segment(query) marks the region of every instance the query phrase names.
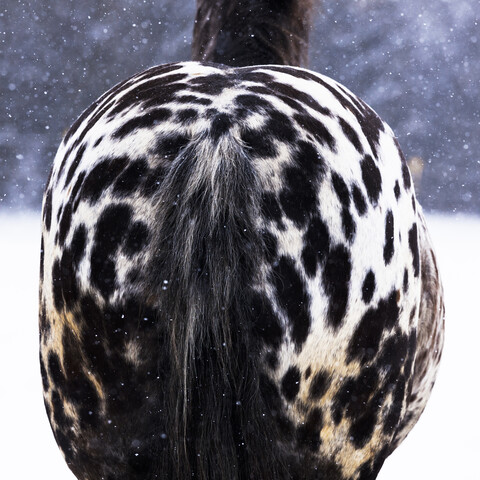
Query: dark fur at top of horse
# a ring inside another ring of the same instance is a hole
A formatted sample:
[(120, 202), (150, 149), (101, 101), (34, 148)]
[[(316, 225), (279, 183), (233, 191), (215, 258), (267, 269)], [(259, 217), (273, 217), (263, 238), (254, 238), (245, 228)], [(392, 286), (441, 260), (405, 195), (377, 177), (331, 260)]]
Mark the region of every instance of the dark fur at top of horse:
[(276, 64), (298, 66), (306, 66), (308, 62), (308, 44), (314, 0), (222, 0), (218, 1), (206, 0), (198, 0), (192, 47), (192, 59), (223, 64), (235, 67), (268, 64)]

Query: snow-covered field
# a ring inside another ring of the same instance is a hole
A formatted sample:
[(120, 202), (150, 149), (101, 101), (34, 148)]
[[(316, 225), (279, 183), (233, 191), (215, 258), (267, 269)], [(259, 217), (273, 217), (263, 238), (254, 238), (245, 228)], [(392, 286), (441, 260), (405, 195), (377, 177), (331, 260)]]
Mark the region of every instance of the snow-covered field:
[[(439, 377), (430, 402), (418, 424), (397, 451), (387, 460), (377, 480), (453, 480), (480, 480), (480, 467), (476, 457), (480, 451), (480, 362), (479, 358), (480, 346), (480, 217), (429, 215), (428, 221), (437, 253), (446, 293), (447, 327), (445, 350)], [(43, 407), (37, 349), (37, 291), (39, 256), (39, 215), (20, 214), (0, 214), (0, 317), (1, 321), (0, 352), (1, 387), (0, 392), (0, 477), (9, 480), (74, 480), (73, 476), (66, 466), (55, 444)]]

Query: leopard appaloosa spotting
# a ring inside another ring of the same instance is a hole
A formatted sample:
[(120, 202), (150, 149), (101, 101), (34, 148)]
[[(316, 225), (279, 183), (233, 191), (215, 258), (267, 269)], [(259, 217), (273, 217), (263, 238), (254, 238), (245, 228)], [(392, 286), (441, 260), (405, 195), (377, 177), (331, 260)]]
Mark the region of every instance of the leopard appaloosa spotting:
[(443, 296), (436, 261), (405, 158), (391, 129), (361, 100), (335, 80), (297, 66), (306, 59), (312, 4), (300, 0), (198, 1), (192, 61), (157, 66), (118, 84), (92, 104), (71, 127), (59, 147), (44, 195), (40, 284), (40, 360), (46, 409), (57, 442), (69, 466), (79, 480), (199, 479), (204, 480), (374, 480), (386, 457), (400, 444), (421, 415), (434, 383), (443, 345)]

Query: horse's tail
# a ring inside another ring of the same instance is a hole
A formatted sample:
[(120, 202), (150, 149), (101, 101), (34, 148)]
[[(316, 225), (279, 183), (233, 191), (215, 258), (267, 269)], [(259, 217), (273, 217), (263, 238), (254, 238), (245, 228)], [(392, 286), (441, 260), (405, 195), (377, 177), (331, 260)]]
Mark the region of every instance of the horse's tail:
[[(214, 141), (207, 135), (192, 141), (174, 160), (164, 182), (158, 202), (159, 233), (152, 277), (158, 287), (159, 309), (167, 327), (167, 352), (172, 364), (165, 387), (165, 405), (162, 414), (169, 447), (161, 451), (159, 478), (192, 478), (208, 480), (263, 479), (284, 479), (276, 453), (276, 434), (259, 389), (259, 348), (252, 331), (252, 287), (263, 253), (262, 237), (254, 220), (258, 218), (259, 188), (256, 172), (245, 150), (229, 131), (225, 131)], [(212, 123), (222, 130), (226, 119), (219, 118)]]
[(277, 64), (306, 66), (308, 62), (308, 43), (314, 0), (197, 0), (197, 9), (192, 46), (192, 60), (207, 61), (234, 66), (243, 66), (267, 64)]

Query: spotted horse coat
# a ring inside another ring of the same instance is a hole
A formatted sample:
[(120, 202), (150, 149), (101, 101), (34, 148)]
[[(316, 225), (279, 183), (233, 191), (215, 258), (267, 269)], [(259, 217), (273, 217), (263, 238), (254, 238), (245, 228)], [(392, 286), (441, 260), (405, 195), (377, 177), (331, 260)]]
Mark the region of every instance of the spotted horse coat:
[(280, 66), (230, 67), (190, 62), (154, 67), (114, 87), (87, 109), (68, 132), (59, 148), (46, 190), (43, 211), (40, 310), (41, 360), (45, 404), (55, 437), (73, 473), (81, 480), (154, 478), (374, 480), (384, 460), (406, 436), (422, 412), (434, 382), (443, 342), (443, 307), (440, 280), (422, 212), (416, 200), (408, 167), (392, 131), (369, 107), (336, 81), (304, 69)]

